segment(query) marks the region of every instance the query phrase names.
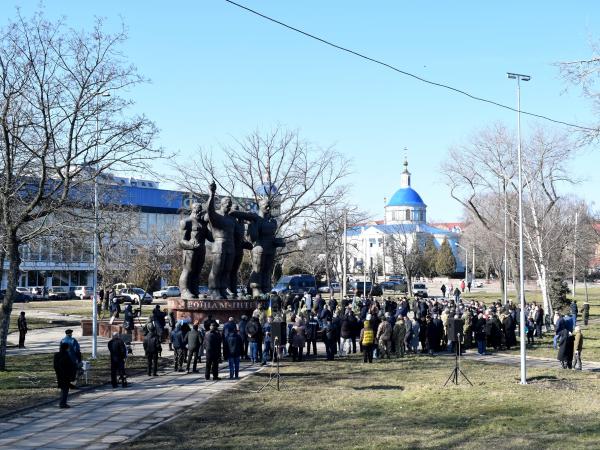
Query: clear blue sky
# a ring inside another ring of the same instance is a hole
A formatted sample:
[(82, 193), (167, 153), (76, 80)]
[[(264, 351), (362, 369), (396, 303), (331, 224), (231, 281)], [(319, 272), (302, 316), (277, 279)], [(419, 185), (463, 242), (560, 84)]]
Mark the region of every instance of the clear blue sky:
[[(95, 15), (104, 17), (111, 28), (123, 20), (130, 31), (125, 53), (151, 83), (133, 92), (138, 108), (155, 121), (161, 130), (160, 142), (165, 148), (192, 159), (202, 147), (217, 152), (220, 144), (260, 128), (270, 128), (278, 124), (298, 130), (304, 138), (323, 146), (334, 145), (353, 160), (353, 201), (381, 218), (384, 196), (390, 197), (398, 187), (403, 158), (403, 148), (407, 146), (413, 185), (428, 205), (428, 218), (449, 221), (461, 218), (461, 208), (451, 199), (437, 172), (450, 146), (461, 142), (479, 128), (498, 120), (515, 125), (515, 114), (406, 77), (325, 46), (259, 18), (219, 0), (166, 2), (104, 0), (100, 2), (48, 0), (45, 9), (49, 17), (65, 16), (68, 24), (76, 28), (90, 27)], [(515, 82), (506, 78), (507, 70), (532, 75), (532, 80), (522, 86), (522, 109), (581, 124), (593, 120), (591, 108), (575, 88), (566, 91), (554, 62), (590, 57), (590, 40), (600, 37), (600, 3), (593, 1), (496, 2), (356, 1), (345, 0), (327, 1), (238, 0), (244, 4), (280, 20), (433, 81), (445, 83), (507, 105), (515, 105)], [(594, 147), (581, 154), (571, 168), (584, 181), (572, 191), (592, 202), (600, 188), (600, 149)], [(27, 14), (36, 8), (38, 1), (14, 1)], [(6, 1), (0, 15), (3, 24), (14, 12)], [(523, 117), (524, 132), (531, 120)]]

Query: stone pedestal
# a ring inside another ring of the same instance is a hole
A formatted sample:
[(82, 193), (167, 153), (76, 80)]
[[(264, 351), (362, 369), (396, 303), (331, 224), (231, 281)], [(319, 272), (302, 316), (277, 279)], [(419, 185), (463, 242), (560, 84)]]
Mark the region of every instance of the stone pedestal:
[(257, 304), (256, 300), (238, 299), (224, 300), (202, 299), (193, 299), (169, 298), (168, 303), (168, 309), (174, 311), (177, 320), (188, 319), (193, 323), (201, 323), (211, 315), (213, 319), (217, 320), (221, 323), (226, 322), (229, 317), (234, 317), (237, 322), (243, 314), (250, 317)]
[[(104, 337), (110, 339), (115, 331), (116, 332), (123, 335), (127, 335), (127, 331), (123, 328), (123, 320), (117, 319), (111, 325), (109, 320), (98, 320), (98, 336)], [(135, 323), (131, 335), (132, 335), (131, 340), (139, 342), (143, 341), (144, 336), (141, 324)], [(93, 333), (92, 319), (85, 319), (81, 321), (82, 332), (82, 336), (91, 336)]]

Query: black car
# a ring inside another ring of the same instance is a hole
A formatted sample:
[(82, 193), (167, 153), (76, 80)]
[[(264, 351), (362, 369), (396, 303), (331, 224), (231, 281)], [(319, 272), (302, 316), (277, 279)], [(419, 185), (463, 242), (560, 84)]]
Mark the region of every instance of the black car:
[[(14, 300), (15, 303), (27, 303), (33, 299), (30, 295), (17, 291), (16, 296)], [(4, 298), (6, 294), (6, 290), (2, 289), (1, 291), (0, 289), (0, 301), (4, 300)]]
[(281, 277), (271, 291), (283, 297), (287, 295), (302, 295), (306, 292), (312, 295), (317, 295), (317, 286), (316, 279), (313, 275), (305, 274), (299, 274), (295, 275), (289, 275)]
[(367, 296), (383, 296), (383, 291), (381, 285), (377, 284), (367, 281), (368, 282), (356, 281), (358, 282), (353, 282), (348, 285), (348, 294), (356, 296), (360, 296), (364, 294), (365, 290)]
[(393, 291), (406, 293), (408, 291), (408, 287), (406, 282), (392, 281), (381, 282), (381, 286), (383, 290)]

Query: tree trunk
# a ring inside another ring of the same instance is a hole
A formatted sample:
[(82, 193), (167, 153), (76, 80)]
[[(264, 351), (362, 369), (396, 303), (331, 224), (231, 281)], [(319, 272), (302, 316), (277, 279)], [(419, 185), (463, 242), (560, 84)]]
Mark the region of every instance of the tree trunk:
[(547, 276), (547, 272), (545, 264), (540, 264), (540, 276), (539, 281), (542, 295), (544, 312), (548, 317), (552, 318), (553, 314), (553, 307), (550, 300), (548, 293)]
[(504, 299), (505, 291), (505, 279), (506, 275), (503, 270), (499, 270), (499, 277), (501, 294), (501, 298)]
[(20, 261), (19, 246), (18, 240), (15, 232), (11, 232), (6, 235), (5, 240), (9, 265), (6, 293), (0, 311), (0, 371), (6, 370), (6, 360), (7, 338), (9, 330), (10, 318), (16, 293), (16, 289), (18, 282)]

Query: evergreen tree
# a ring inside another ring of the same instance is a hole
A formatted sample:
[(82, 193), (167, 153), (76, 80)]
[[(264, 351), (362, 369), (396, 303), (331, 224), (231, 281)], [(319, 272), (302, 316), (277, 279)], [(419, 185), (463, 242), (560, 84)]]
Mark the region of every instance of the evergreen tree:
[(445, 238), (441, 245), (436, 258), (435, 267), (437, 274), (444, 276), (451, 276), (455, 272), (456, 268), (456, 262), (449, 243), (447, 239)]
[(435, 244), (434, 239), (432, 235), (427, 235), (425, 243), (425, 247), (423, 253), (423, 271), (425, 276), (429, 278), (436, 276), (436, 263), (438, 254), (438, 250)]

